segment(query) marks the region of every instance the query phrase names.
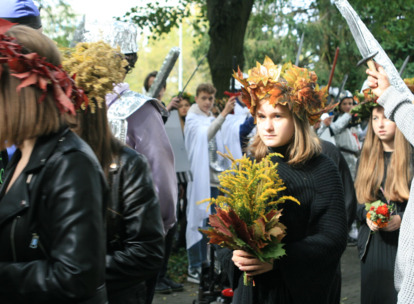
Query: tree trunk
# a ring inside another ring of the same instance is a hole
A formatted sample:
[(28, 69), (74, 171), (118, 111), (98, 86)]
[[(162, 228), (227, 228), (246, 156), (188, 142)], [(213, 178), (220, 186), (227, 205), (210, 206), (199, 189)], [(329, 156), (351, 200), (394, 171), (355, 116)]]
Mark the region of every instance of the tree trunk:
[(242, 70), (244, 61), (243, 52), (244, 39), (247, 25), (254, 1), (255, 0), (207, 0), (207, 16), (210, 26), (209, 32), (210, 40), (210, 45), (207, 58), (209, 63), (213, 83), (217, 90), (216, 96), (220, 99), (223, 95), (224, 91), (229, 90), (230, 86), (230, 81), (233, 69), (233, 56), (236, 56), (236, 63)]

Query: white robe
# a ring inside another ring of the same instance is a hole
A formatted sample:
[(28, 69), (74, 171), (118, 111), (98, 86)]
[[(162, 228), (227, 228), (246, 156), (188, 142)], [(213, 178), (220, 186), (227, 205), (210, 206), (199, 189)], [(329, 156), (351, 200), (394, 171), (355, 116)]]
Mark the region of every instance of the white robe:
[(208, 129), (214, 118), (213, 116), (205, 116), (189, 112), (186, 117), (184, 132), (185, 136), (185, 145), (191, 165), (191, 169), (193, 176), (193, 181), (189, 182), (187, 186), (187, 197), (188, 201), (187, 208), (187, 228), (186, 232), (187, 250), (202, 239), (202, 234), (197, 229), (203, 226), (203, 222), (208, 216), (210, 212), (207, 209), (207, 203), (198, 205), (197, 202), (210, 197), (210, 170), (208, 148)]
[(240, 139), (240, 135), (239, 131), (240, 129), (240, 125), (244, 123), (246, 119), (249, 115), (249, 108), (240, 106), (236, 101), (234, 112), (234, 114), (227, 115), (226, 119), (222, 126), (222, 132), (223, 144), (228, 147), (230, 151), (235, 159), (240, 159), (243, 155), (241, 148)]

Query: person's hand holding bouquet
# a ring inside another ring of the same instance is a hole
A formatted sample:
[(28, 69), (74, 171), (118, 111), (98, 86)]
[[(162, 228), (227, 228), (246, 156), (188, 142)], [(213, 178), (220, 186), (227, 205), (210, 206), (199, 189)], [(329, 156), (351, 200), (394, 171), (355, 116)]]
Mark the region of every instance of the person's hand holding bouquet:
[(219, 176), (221, 192), (226, 195), (220, 195), (215, 199), (207, 199), (198, 203), (208, 202), (215, 205), (217, 213), (209, 216), (209, 223), (211, 227), (201, 231), (209, 237), (210, 243), (233, 249), (233, 262), (244, 274), (244, 285), (252, 283), (252, 276), (269, 271), (273, 268), (273, 260), (286, 254), (281, 241), (285, 235), (286, 227), (278, 221), (283, 211), (277, 206), (287, 200), (300, 204), (298, 200), (291, 196), (282, 196), (280, 192), (286, 189), (277, 172), (278, 164), (271, 161), (271, 157), (276, 154), (270, 154), (260, 162), (253, 161), (245, 157), (236, 160), (229, 154), (218, 153), (231, 160), (232, 164), (231, 169), (225, 171)]
[[(382, 228), (385, 230), (389, 223), (392, 223), (393, 226), (395, 226), (398, 219), (393, 220), (391, 215), (394, 210), (394, 206), (384, 203), (380, 200), (374, 201), (376, 202), (366, 204), (366, 210), (368, 211), (366, 217), (367, 224), (371, 230), (371, 231), (375, 232)], [(400, 219), (401, 222), (401, 218), (398, 216)], [(393, 229), (395, 230), (399, 228)], [(391, 227), (394, 228), (396, 227)]]

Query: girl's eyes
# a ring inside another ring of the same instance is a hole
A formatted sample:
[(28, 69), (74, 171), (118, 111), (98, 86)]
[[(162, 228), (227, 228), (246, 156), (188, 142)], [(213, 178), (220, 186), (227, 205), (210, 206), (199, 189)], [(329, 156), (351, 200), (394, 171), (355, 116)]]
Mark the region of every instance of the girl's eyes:
[[(261, 119), (267, 118), (266, 117), (265, 115), (258, 114), (258, 116), (257, 117)], [(274, 116), (270, 118), (281, 118), (282, 116), (278, 114), (274, 114), (276, 115), (272, 115)]]

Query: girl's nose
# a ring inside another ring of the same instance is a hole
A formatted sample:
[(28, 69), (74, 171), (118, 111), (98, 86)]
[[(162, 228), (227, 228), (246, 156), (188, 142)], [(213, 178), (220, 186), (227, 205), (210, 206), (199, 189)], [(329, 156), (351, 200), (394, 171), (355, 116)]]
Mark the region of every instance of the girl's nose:
[(271, 120), (270, 119), (266, 119), (265, 122), (265, 129), (267, 130), (271, 130), (273, 129), (273, 125)]

